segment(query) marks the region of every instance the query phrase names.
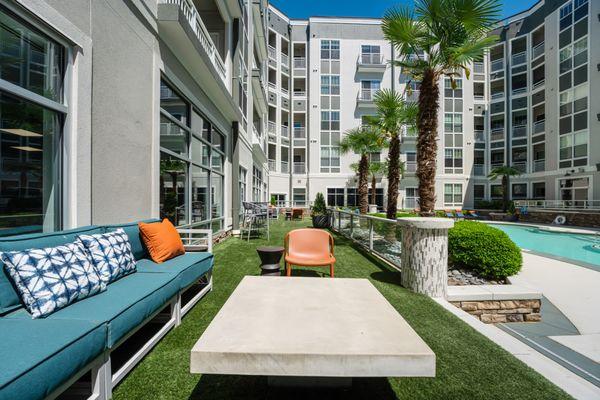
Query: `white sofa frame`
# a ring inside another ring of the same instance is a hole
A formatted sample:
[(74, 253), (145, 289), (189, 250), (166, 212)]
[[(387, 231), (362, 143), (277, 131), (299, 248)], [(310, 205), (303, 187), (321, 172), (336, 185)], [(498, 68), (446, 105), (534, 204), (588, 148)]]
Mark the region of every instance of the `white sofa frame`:
[[(140, 329), (157, 316), (165, 307), (159, 309), (131, 331), (109, 350), (107, 350), (47, 396), (47, 400), (52, 400), (58, 397), (89, 371), (91, 371), (91, 385), (92, 393), (86, 400), (108, 400), (112, 398), (112, 391), (116, 386), (170, 330), (180, 325), (183, 316), (189, 312), (205, 295), (213, 289), (212, 269), (195, 282), (180, 291), (167, 303), (170, 307), (170, 311), (163, 326), (145, 343), (116, 371), (112, 371), (110, 354), (117, 349)], [(183, 228), (178, 230), (182, 238), (186, 251), (207, 251), (212, 253), (213, 238), (211, 229), (201, 229)], [(182, 294), (198, 283), (206, 285), (185, 304), (182, 304)]]

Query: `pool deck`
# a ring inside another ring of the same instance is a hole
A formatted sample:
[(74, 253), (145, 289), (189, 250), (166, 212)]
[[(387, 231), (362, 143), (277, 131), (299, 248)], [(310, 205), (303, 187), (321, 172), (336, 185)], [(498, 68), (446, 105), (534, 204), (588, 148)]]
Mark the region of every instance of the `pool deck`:
[[(568, 363), (574, 364), (589, 381), (600, 387), (600, 317), (598, 306), (600, 302), (600, 272), (566, 262), (529, 253), (523, 251), (523, 268), (519, 274), (511, 278), (511, 282), (518, 285), (541, 291), (549, 302), (563, 315), (568, 319), (573, 326), (569, 329), (552, 329), (559, 325), (566, 326), (563, 322), (559, 322), (556, 318), (554, 323), (525, 326), (511, 325), (517, 335), (524, 335), (526, 339), (536, 341), (540, 346), (564, 359)], [(568, 350), (576, 353), (569, 357)], [(541, 310), (544, 314), (544, 305)], [(580, 355), (584, 357), (578, 360)]]

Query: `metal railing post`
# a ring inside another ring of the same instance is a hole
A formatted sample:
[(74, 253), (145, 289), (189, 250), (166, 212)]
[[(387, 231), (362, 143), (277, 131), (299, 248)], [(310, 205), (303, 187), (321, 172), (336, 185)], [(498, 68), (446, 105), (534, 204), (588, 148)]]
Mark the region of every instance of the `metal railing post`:
[(374, 235), (373, 220), (371, 219), (369, 219), (369, 248), (372, 252), (373, 248), (373, 239)]
[(352, 238), (353, 234), (353, 213), (351, 213), (350, 216), (350, 236), (348, 237)]

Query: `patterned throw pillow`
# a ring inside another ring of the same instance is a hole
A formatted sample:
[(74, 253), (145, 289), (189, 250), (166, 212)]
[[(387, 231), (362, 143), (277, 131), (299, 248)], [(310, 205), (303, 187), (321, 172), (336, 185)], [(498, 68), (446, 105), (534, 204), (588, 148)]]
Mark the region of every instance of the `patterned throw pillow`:
[(136, 271), (136, 262), (132, 253), (132, 249), (127, 234), (120, 228), (114, 231), (102, 234), (86, 235), (79, 235), (78, 237), (90, 253), (92, 260), (102, 279), (107, 284), (111, 283), (122, 277)]
[(60, 246), (40, 249), (31, 249), (20, 251), (2, 252), (1, 257), (9, 274), (14, 282), (26, 307), (34, 318), (45, 316), (78, 300), (88, 297), (105, 290), (106, 286), (91, 261), (87, 252), (80, 240)]

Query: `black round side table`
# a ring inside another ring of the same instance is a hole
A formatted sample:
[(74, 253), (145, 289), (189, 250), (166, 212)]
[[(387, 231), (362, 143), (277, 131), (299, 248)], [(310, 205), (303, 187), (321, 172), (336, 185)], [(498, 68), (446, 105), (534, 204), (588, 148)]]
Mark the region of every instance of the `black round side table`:
[(256, 249), (261, 261), (261, 276), (280, 276), (280, 261), (283, 254), (285, 250), (284, 247), (278, 246), (261, 246)]

